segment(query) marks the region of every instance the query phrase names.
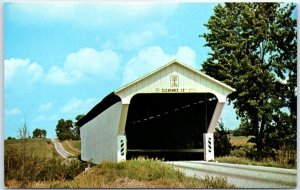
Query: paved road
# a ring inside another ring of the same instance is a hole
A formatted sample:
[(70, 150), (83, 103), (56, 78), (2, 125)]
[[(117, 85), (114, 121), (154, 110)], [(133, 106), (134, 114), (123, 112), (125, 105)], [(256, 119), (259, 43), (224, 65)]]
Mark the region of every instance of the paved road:
[(297, 169), (288, 169), (268, 167), (256, 166), (248, 165), (232, 164), (211, 162), (199, 161), (176, 161), (172, 162), (165, 162), (171, 164), (189, 176), (194, 176), (203, 178), (205, 175), (214, 176), (214, 177), (219, 176), (225, 177), (229, 183), (233, 184), (239, 188), (295, 188), (297, 180)]
[(74, 155), (68, 152), (63, 148), (62, 144), (55, 139), (52, 139), (52, 141), (54, 145), (57, 152), (64, 158), (68, 158), (72, 156), (74, 156)]

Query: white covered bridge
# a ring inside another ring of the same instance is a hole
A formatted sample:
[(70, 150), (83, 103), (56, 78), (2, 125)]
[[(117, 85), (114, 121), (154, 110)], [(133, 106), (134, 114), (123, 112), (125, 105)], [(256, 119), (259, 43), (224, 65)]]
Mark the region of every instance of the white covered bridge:
[(214, 159), (214, 151), (213, 134), (227, 96), (235, 90), (231, 87), (206, 75), (201, 72), (179, 62), (175, 60), (147, 75), (123, 87), (108, 95), (82, 118), (77, 124), (80, 128), (81, 142), (81, 156), (82, 160), (89, 161), (97, 164), (104, 160), (117, 162), (141, 155), (145, 156), (162, 158), (166, 160), (210, 160)]

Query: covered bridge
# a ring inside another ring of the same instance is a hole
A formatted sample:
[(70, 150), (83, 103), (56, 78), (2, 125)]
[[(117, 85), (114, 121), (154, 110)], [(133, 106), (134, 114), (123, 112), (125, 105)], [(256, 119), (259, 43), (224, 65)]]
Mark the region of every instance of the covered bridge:
[(82, 160), (89, 161), (97, 164), (104, 160), (117, 162), (141, 155), (162, 158), (166, 160), (210, 160), (214, 159), (214, 151), (213, 134), (228, 94), (232, 93), (234, 89), (227, 85), (208, 76), (203, 73), (175, 60), (149, 74), (113, 92), (107, 96), (84, 116), (77, 124), (80, 128), (81, 144), (81, 156)]

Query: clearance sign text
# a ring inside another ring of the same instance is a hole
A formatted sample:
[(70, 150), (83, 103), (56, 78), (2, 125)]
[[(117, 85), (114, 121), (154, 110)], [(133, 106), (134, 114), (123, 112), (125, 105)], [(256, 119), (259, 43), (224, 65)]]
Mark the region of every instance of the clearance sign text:
[(162, 88), (161, 91), (164, 92), (185, 92), (185, 89), (184, 88), (178, 89), (180, 88), (171, 88), (173, 89), (166, 88)]

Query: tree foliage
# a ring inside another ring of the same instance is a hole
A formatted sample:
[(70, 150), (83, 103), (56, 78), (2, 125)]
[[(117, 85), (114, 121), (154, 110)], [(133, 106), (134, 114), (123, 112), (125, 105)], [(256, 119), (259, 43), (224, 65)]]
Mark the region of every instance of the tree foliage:
[(33, 136), (31, 137), (36, 138), (46, 138), (47, 132), (45, 129), (41, 129), (37, 128), (33, 131)]
[(57, 122), (59, 123), (56, 125), (56, 133), (59, 140), (69, 140), (73, 138), (72, 130), (73, 126), (73, 121), (71, 120), (67, 120), (61, 119)]
[(225, 130), (225, 128), (224, 124), (221, 119), (220, 123), (219, 121), (218, 123), (218, 127), (217, 125), (216, 130), (214, 134), (214, 139), (215, 155), (218, 156), (224, 156), (229, 155), (231, 150), (232, 146), (230, 142), (230, 138), (228, 137), (229, 133), (229, 131)]
[[(209, 32), (202, 35), (207, 41), (206, 46), (210, 47), (212, 51), (209, 58), (203, 63), (203, 71), (209, 75), (235, 88), (237, 90), (229, 96), (229, 100), (233, 103), (238, 116), (242, 118), (244, 127), (249, 135), (254, 135), (253, 141), (256, 145), (258, 156), (260, 159), (267, 144), (276, 147), (281, 146), (288, 138), (291, 147), (296, 148), (296, 135), (296, 61), (297, 48), (296, 29), (296, 20), (291, 16), (296, 5), (292, 4), (266, 3), (226, 3), (223, 5), (217, 5), (214, 9), (214, 14), (205, 26), (207, 27)], [(277, 141), (275, 144), (269, 143)]]
[(74, 122), (75, 126), (74, 133), (75, 140), (79, 140), (80, 138), (80, 127), (76, 125), (77, 122), (85, 116), (82, 114), (80, 115), (79, 115), (75, 118), (76, 120), (75, 124)]
[(71, 140), (69, 139), (75, 140), (79, 140), (80, 138), (80, 128), (76, 125), (77, 121), (78, 121), (85, 115), (79, 115), (75, 118), (76, 120), (76, 122), (71, 121), (73, 120), (68, 120), (60, 119), (57, 124), (56, 127), (56, 133), (59, 140)]

